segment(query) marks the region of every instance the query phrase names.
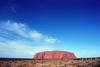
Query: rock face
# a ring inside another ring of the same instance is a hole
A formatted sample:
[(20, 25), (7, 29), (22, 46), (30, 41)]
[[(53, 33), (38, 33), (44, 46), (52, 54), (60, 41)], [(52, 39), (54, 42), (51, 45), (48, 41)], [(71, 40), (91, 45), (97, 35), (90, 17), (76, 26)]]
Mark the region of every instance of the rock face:
[(37, 54), (33, 57), (36, 59), (73, 59), (77, 57), (73, 54), (73, 53), (65, 51), (44, 51), (46, 52), (42, 52), (36, 53)]

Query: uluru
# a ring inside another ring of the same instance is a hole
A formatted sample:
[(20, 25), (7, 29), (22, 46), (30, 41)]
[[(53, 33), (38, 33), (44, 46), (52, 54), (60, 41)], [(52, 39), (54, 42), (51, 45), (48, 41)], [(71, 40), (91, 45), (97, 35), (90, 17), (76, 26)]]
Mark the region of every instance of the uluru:
[(49, 51), (39, 52), (34, 55), (34, 58), (37, 59), (72, 59), (76, 58), (75, 54), (71, 52), (65, 51), (61, 51), (55, 50), (57, 51)]

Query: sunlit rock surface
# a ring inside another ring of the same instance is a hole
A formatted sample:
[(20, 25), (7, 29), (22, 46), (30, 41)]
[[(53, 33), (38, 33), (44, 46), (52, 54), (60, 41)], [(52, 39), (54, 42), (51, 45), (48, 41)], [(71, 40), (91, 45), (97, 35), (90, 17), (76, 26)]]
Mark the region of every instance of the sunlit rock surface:
[(69, 52), (65, 51), (47, 51), (43, 52), (40, 52), (35, 54), (34, 58), (37, 59), (73, 59), (77, 57), (75, 56), (74, 53)]

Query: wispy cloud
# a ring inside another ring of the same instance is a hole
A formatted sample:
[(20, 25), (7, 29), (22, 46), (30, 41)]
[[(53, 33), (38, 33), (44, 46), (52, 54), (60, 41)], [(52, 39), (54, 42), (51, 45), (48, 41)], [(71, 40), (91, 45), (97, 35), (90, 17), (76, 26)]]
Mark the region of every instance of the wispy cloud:
[[(7, 54), (11, 54), (8, 56), (13, 57), (18, 57), (16, 56), (22, 57), (31, 57), (37, 52), (43, 51), (46, 50), (50, 50), (54, 49), (50, 47), (52, 46), (45, 45), (41, 46), (42, 45), (34, 46), (30, 45), (26, 42), (18, 41), (7, 41), (5, 42), (0, 42), (0, 54), (2, 56), (1, 54), (5, 54), (7, 57)], [(14, 55), (18, 54), (17, 55), (17, 56)], [(23, 55), (24, 55), (25, 56), (23, 56)], [(5, 57), (5, 56), (4, 55), (4, 57)]]
[(77, 56), (78, 57), (82, 58), (93, 57), (100, 57), (100, 51), (99, 53), (100, 50), (89, 50), (85, 49), (87, 50), (83, 49), (85, 50), (82, 49), (78, 51), (74, 51)]
[(14, 22), (9, 21), (7, 22), (1, 23), (0, 32), (0, 54), (2, 57), (3, 53), (5, 55), (9, 54), (9, 56), (15, 56), (15, 54), (17, 58), (18, 54), (21, 58), (22, 56), (24, 57), (26, 56), (27, 57), (31, 56), (31, 58), (33, 54), (40, 51), (49, 50), (53, 50), (54, 48), (53, 46), (55, 45), (49, 45), (47, 44), (52, 44), (57, 43), (57, 39), (51, 36), (45, 35), (39, 32), (38, 31), (31, 28), (27, 25), (26, 24)]
[(46, 36), (45, 38), (45, 42), (46, 42), (50, 44), (54, 43), (58, 41), (58, 39), (52, 37)]
[(26, 32), (29, 32), (29, 27), (27, 25), (20, 23), (8, 21), (9, 22), (6, 22), (2, 23), (1, 28), (5, 29), (12, 32), (16, 33), (24, 37), (25, 37), (29, 36), (27, 35), (28, 33)]
[(29, 34), (32, 39), (36, 41), (38, 41), (42, 40), (44, 36), (43, 35), (43, 34), (36, 31), (31, 31)]
[(2, 24), (1, 27), (2, 28), (15, 33), (18, 34), (23, 37), (33, 39), (34, 41), (38, 41), (43, 40), (46, 42), (52, 42), (53, 43), (57, 41), (57, 39), (50, 36), (45, 35), (41, 33), (34, 29), (32, 29), (28, 26), (26, 24), (14, 22), (9, 21), (7, 22)]

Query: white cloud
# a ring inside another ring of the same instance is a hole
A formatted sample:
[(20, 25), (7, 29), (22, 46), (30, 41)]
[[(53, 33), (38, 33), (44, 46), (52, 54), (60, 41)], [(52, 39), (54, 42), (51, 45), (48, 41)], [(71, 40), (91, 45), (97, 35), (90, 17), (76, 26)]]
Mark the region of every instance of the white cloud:
[(35, 41), (39, 41), (42, 40), (43, 36), (44, 35), (36, 31), (32, 31), (31, 33), (30, 31), (30, 35)]
[(45, 42), (49, 43), (50, 44), (57, 42), (57, 39), (56, 39), (52, 37), (46, 36), (45, 38)]
[[(32, 50), (33, 52), (33, 47), (32, 47), (28, 45), (23, 43), (24, 42), (16, 41), (8, 41), (10, 40), (6, 41), (5, 43), (1, 43), (0, 41), (0, 47), (1, 49), (0, 50), (4, 50), (3, 51), (4, 52), (8, 52), (13, 53), (13, 52), (21, 54), (26, 54), (24, 53), (28, 54), (32, 54), (33, 53)], [(1, 52), (1, 51), (0, 51), (0, 52)]]
[(77, 50), (72, 51), (75, 53), (75, 56), (76, 54), (78, 58), (82, 58), (93, 57), (100, 57), (100, 50), (81, 50), (83, 49), (79, 50), (75, 51)]
[(1, 27), (8, 30), (16, 33), (22, 36), (27, 37), (27, 32), (29, 32), (29, 27), (26, 25), (21, 23), (13, 22), (8, 21), (8, 22), (2, 24)]
[[(10, 54), (11, 57), (15, 57), (15, 54), (20, 55), (20, 57), (27, 57), (27, 56), (32, 57), (36, 54), (35, 53), (43, 51), (52, 50), (53, 50), (53, 47), (47, 45), (43, 45), (35, 46), (34, 47), (21, 41), (6, 41), (5, 43), (1, 42), (0, 43), (0, 54), (4, 53), (5, 54)], [(25, 56), (23, 56), (23, 55), (24, 55)]]
[[(48, 50), (52, 50), (54, 49), (54, 45), (49, 45), (47, 44), (52, 44), (57, 42), (57, 39), (54, 38), (50, 36), (45, 35), (41, 33), (36, 30), (32, 29), (28, 26), (25, 24), (15, 22), (7, 21), (9, 22), (5, 22), (2, 24), (1, 25), (0, 30), (1, 28), (4, 29), (8, 30), (6, 32), (7, 33), (13, 36), (10, 38), (16, 37), (14, 36), (19, 37), (23, 37), (23, 39), (19, 38), (20, 39), (10, 40), (9, 41), (9, 37), (5, 38), (0, 36), (1, 37), (0, 40), (0, 55), (6, 54), (5, 55), (9, 54), (9, 56), (11, 56), (15, 57), (16, 54), (17, 58), (20, 54), (20, 57), (24, 57), (29, 56), (27, 57), (32, 57), (32, 55), (33, 55), (37, 52), (45, 51)], [(9, 33), (8, 31), (12, 32), (17, 34), (21, 36), (19, 36), (17, 36), (11, 33)], [(1, 32), (0, 32), (2, 35), (7, 36), (9, 35), (6, 34), (2, 34)], [(42, 45), (41, 43), (42, 40)], [(25, 39), (27, 40), (24, 40)], [(31, 41), (28, 41), (29, 40)], [(38, 44), (40, 45), (37, 45)]]
[(43, 41), (44, 39), (44, 42), (52, 44), (50, 43), (53, 43), (57, 42), (57, 39), (50, 36), (44, 35), (36, 30), (30, 29), (30, 27), (25, 24), (14, 22), (12, 22), (8, 21), (8, 22), (1, 25), (2, 27), (3, 28), (16, 33), (24, 37), (33, 39), (35, 41)]

